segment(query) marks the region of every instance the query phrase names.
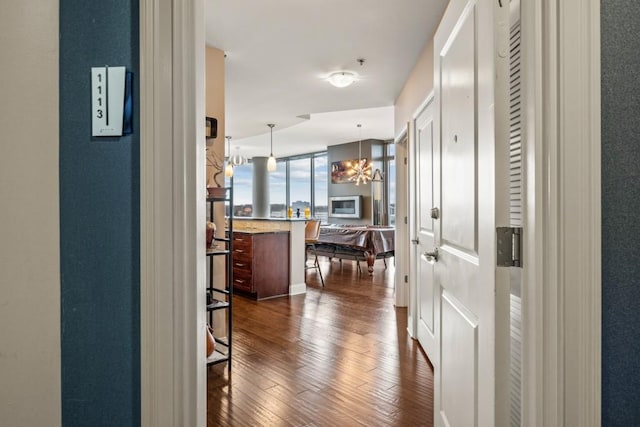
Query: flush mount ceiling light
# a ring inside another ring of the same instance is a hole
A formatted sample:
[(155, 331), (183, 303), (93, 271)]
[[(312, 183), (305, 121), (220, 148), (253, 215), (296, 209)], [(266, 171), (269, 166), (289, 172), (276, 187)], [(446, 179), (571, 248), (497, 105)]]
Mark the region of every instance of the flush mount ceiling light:
[(356, 81), (356, 74), (352, 72), (348, 71), (338, 71), (330, 74), (327, 79), (334, 87), (342, 88), (346, 87), (350, 85)]
[[(327, 81), (328, 81), (334, 86), (339, 88), (343, 88), (348, 86), (355, 82), (358, 78), (358, 74), (352, 71), (342, 70), (333, 72), (327, 77)], [(361, 58), (357, 59), (357, 61), (361, 67), (364, 63), (365, 59)]]
[(270, 151), (270, 155), (267, 162), (267, 168), (268, 172), (272, 172), (276, 171), (276, 160), (274, 156), (273, 155), (273, 128), (276, 124), (267, 124), (270, 128), (271, 136)]

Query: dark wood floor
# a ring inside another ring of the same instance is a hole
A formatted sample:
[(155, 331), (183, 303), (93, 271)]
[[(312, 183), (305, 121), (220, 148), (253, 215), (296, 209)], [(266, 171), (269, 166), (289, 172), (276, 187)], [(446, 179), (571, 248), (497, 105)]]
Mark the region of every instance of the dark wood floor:
[(234, 298), (234, 356), (231, 375), (227, 374), (226, 365), (215, 365), (208, 368), (208, 426), (431, 426), (433, 418), (433, 371), (417, 342), (408, 337), (406, 330), (406, 308), (394, 308), (393, 261), (386, 271), (381, 260), (376, 262), (374, 275), (358, 275), (352, 262), (346, 261), (341, 268), (339, 262), (322, 259), (326, 286), (322, 289), (316, 270), (308, 270), (306, 295), (279, 298), (257, 302), (240, 297)]

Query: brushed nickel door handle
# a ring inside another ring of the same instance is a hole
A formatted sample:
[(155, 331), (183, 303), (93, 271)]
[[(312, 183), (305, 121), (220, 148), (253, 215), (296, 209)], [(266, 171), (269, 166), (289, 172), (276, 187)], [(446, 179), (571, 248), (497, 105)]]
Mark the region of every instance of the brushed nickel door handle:
[(433, 263), (437, 262), (439, 257), (438, 250), (438, 248), (434, 248), (434, 250), (430, 252), (428, 251), (424, 252), (422, 255), (428, 262)]

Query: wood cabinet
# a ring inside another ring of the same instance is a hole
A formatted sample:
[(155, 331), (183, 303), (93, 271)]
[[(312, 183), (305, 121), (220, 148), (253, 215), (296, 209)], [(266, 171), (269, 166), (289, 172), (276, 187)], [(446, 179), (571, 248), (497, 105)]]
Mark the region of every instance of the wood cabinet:
[(233, 284), (234, 290), (250, 294), (257, 299), (261, 299), (285, 295), (289, 293), (289, 231), (269, 232), (243, 232), (233, 231)]

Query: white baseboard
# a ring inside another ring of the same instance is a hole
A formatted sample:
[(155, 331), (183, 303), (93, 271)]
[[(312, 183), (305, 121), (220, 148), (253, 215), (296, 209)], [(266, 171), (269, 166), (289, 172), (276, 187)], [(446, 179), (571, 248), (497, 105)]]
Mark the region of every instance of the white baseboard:
[(306, 283), (302, 283), (294, 284), (290, 285), (289, 290), (289, 295), (294, 295), (305, 294), (306, 292)]

